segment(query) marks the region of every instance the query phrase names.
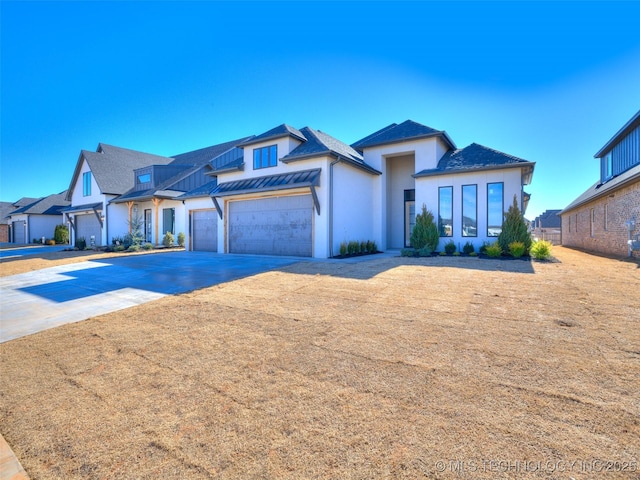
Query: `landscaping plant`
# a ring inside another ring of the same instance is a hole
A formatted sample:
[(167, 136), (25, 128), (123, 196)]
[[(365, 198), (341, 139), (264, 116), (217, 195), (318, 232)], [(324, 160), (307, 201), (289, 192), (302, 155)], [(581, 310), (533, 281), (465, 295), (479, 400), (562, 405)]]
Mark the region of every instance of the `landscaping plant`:
[(513, 242), (509, 244), (509, 253), (515, 258), (520, 258), (525, 252), (526, 247), (525, 246), (523, 242)]
[(167, 231), (163, 238), (163, 245), (166, 247), (170, 247), (174, 245), (174, 237), (172, 233), (168, 231)]
[(456, 251), (456, 246), (452, 239), (450, 241), (445, 244), (444, 247), (446, 254), (451, 255)]
[(428, 211), (425, 204), (422, 205), (422, 213), (416, 215), (416, 222), (411, 235), (411, 245), (415, 248), (419, 250), (425, 247), (429, 247), (433, 251), (437, 248), (439, 241), (439, 235), (437, 226), (432, 213)]
[(183, 232), (179, 232), (177, 237), (178, 243), (178, 244), (180, 247), (184, 247), (185, 246), (185, 242), (186, 240), (185, 235)]
[(502, 249), (499, 243), (497, 241), (492, 244), (486, 246), (485, 251), (488, 256), (494, 258), (500, 257), (502, 253)]
[(467, 241), (463, 247), (463, 253), (468, 255), (469, 254), (474, 253), (475, 251), (474, 245), (469, 241)]
[(65, 224), (56, 225), (54, 232), (54, 240), (56, 244), (69, 244), (69, 233), (68, 228)]
[(509, 245), (514, 242), (520, 242), (524, 244), (525, 248), (524, 254), (528, 253), (531, 247), (532, 240), (523, 216), (518, 207), (516, 194), (514, 196), (513, 203), (509, 208), (505, 216), (501, 232), (498, 237), (498, 242), (502, 250), (502, 251), (509, 252)]
[(530, 250), (531, 256), (538, 260), (546, 260), (551, 258), (552, 243), (544, 240), (540, 240), (533, 243)]

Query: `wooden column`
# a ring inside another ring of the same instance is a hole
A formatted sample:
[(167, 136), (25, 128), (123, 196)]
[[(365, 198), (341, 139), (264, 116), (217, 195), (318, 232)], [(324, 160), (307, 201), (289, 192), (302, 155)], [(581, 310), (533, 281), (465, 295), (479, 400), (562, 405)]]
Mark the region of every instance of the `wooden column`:
[(159, 245), (159, 238), (158, 234), (159, 224), (159, 207), (160, 205), (163, 201), (163, 199), (153, 198), (152, 201), (155, 208), (155, 245)]
[(127, 201), (128, 213), (128, 229), (130, 235), (132, 232), (132, 211), (134, 204), (134, 202), (133, 201), (129, 201), (128, 203)]

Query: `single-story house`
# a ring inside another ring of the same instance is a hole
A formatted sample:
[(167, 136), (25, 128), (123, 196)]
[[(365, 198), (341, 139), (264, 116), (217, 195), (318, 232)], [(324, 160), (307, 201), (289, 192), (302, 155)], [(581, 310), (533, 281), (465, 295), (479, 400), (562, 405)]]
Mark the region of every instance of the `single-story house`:
[(62, 210), (69, 205), (70, 202), (66, 200), (66, 190), (64, 192), (37, 199), (30, 202), (22, 198), (18, 203), (25, 203), (27, 204), (14, 210), (10, 214), (10, 219), (12, 235), (12, 242), (18, 244), (27, 244), (34, 241), (41, 241), (43, 237), (46, 239), (53, 239), (56, 225), (63, 224)]
[(545, 240), (557, 245), (561, 245), (561, 218), (558, 214), (562, 211), (559, 209), (552, 210), (547, 210), (533, 220), (531, 224), (531, 232), (533, 237), (538, 240)]
[(591, 251), (615, 255), (640, 257), (640, 251), (632, 249), (629, 241), (636, 239), (640, 233), (640, 110), (593, 156), (599, 161), (600, 173), (598, 181), (572, 202), (560, 213), (562, 220), (562, 244)]
[[(447, 133), (408, 120), (400, 124), (391, 124), (350, 145), (321, 131), (306, 127), (299, 129), (284, 124), (237, 144), (234, 149), (211, 161), (210, 183), (177, 198), (184, 201), (187, 217), (193, 219), (197, 211), (207, 211), (209, 227), (202, 232), (217, 232), (217, 238), (208, 242), (208, 248), (223, 253), (274, 254), (324, 258), (337, 255), (341, 242), (373, 240), (381, 250), (409, 247), (411, 230), (423, 203), (435, 214), (441, 234), (440, 248), (450, 240), (460, 246), (469, 241), (479, 248), (484, 241), (495, 241), (501, 230), (504, 212), (515, 196), (521, 211), (525, 211), (529, 197), (522, 189), (531, 181), (535, 163), (476, 144), (458, 149)], [(187, 245), (195, 250), (204, 240), (197, 229), (188, 228), (193, 237)]]

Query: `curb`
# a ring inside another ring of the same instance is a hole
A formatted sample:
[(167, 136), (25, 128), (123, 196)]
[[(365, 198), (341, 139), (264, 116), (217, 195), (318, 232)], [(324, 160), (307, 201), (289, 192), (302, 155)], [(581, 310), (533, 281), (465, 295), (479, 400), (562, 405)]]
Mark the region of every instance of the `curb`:
[(1, 434), (0, 435), (0, 480), (30, 480), (22, 466)]

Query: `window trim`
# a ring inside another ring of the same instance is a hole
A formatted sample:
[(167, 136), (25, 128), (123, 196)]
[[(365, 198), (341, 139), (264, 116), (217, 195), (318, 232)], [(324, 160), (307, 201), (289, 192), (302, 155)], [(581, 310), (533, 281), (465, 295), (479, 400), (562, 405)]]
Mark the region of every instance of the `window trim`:
[[(438, 188), (438, 221), (437, 221), (439, 237), (442, 238), (452, 238), (454, 234), (454, 227), (453, 223), (454, 209), (453, 186), (442, 186)], [(450, 190), (451, 194), (451, 207), (450, 205), (451, 213), (451, 231), (449, 235), (443, 234), (443, 230), (441, 227), (441, 192), (446, 189)]]
[(489, 221), (490, 207), (489, 194), (489, 190), (492, 185), (501, 185), (501, 193), (502, 191), (501, 200), (501, 222), (500, 226), (501, 230), (504, 223), (504, 182), (493, 182), (487, 183), (486, 194), (487, 194), (486, 199), (486, 231), (487, 237), (492, 238), (496, 238), (500, 235), (491, 235), (489, 232), (490, 223)]
[[(278, 162), (278, 153), (277, 144), (273, 144), (253, 149), (253, 169), (256, 170), (273, 167), (277, 166)], [(265, 151), (267, 154), (267, 165), (264, 164), (264, 155)]]
[[(462, 208), (461, 210), (462, 214), (461, 223), (461, 227), (462, 237), (469, 238), (476, 238), (478, 235), (478, 184), (467, 184), (461, 186), (461, 197)], [(475, 218), (475, 235), (469, 235), (465, 234), (464, 224), (465, 212), (465, 197), (464, 195), (465, 187), (475, 187), (475, 198), (474, 202)]]

